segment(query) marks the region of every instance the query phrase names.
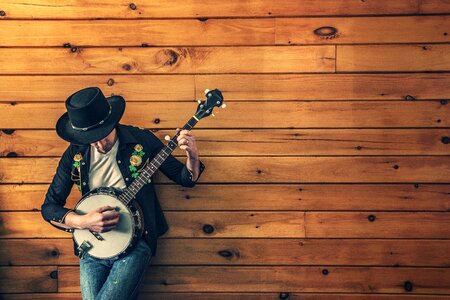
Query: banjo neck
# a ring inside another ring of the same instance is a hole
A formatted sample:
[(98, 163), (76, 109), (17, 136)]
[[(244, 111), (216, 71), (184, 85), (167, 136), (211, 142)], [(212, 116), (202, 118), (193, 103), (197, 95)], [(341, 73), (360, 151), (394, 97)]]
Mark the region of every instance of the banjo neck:
[(126, 205), (129, 205), (134, 199), (136, 195), (145, 184), (149, 182), (150, 178), (168, 157), (176, 148), (178, 144), (177, 139), (182, 129), (183, 130), (190, 130), (195, 126), (199, 119), (194, 115), (183, 127), (169, 142), (165, 147), (160, 150), (160, 151), (144, 169), (140, 173), (136, 178), (123, 192), (120, 196), (121, 200), (125, 202)]

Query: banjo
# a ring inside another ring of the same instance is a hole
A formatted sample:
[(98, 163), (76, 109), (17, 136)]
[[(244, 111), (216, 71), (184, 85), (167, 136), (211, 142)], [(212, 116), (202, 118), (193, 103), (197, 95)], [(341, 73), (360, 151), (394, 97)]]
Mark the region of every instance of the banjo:
[[(139, 174), (133, 182), (126, 188), (122, 190), (114, 187), (99, 187), (91, 190), (84, 195), (76, 204), (74, 210), (78, 214), (86, 214), (102, 206), (108, 205), (115, 208), (120, 213), (118, 222), (115, 228), (109, 231), (101, 233), (87, 229), (74, 229), (73, 234), (73, 238), (78, 247), (77, 248), (80, 259), (86, 253), (96, 258), (103, 259), (121, 258), (127, 254), (134, 246), (142, 235), (144, 228), (143, 214), (135, 197), (141, 188), (147, 183), (151, 177), (167, 158), (177, 147), (177, 138), (180, 132), (178, 132), (168, 143)], [(212, 114), (214, 107), (220, 107), (225, 108), (221, 92), (217, 89), (211, 90), (205, 90), (206, 100), (198, 100), (199, 105), (196, 112), (192, 118), (183, 126), (182, 130), (191, 130), (199, 120)]]

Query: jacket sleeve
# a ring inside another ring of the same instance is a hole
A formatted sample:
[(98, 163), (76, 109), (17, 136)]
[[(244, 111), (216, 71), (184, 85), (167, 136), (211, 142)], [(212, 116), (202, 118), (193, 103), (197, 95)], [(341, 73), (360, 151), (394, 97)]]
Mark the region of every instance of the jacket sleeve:
[[(171, 153), (166, 159), (160, 166), (159, 170), (170, 179), (176, 183), (185, 187), (193, 187), (198, 181), (205, 167), (201, 160), (199, 160), (200, 165), (200, 169), (198, 177), (196, 181), (192, 181), (193, 175), (189, 170), (186, 165), (177, 160)], [(162, 148), (166, 147), (151, 131), (145, 130), (146, 135), (148, 143), (149, 144), (153, 154), (156, 156)]]
[[(64, 220), (67, 214), (73, 210), (64, 207), (68, 196), (70, 193), (74, 183), (71, 179), (71, 171), (72, 155), (71, 146), (69, 146), (63, 154), (58, 164), (56, 172), (45, 196), (44, 202), (41, 207), (41, 213), (44, 219), (56, 228), (69, 232), (73, 230), (69, 228), (64, 224)], [(58, 226), (58, 224), (63, 224), (65, 225)]]

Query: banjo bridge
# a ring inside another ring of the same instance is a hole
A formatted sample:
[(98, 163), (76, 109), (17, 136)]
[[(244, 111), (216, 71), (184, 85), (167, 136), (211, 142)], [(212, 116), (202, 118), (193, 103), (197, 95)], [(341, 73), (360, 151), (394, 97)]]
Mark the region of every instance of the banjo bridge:
[(91, 234), (92, 233), (98, 240), (103, 241), (104, 239), (99, 233), (91, 230), (89, 230)]

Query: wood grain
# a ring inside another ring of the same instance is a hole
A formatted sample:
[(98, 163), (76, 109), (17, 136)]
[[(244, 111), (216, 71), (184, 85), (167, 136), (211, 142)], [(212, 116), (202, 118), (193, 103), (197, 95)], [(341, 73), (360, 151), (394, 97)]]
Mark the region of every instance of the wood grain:
[(337, 64), (336, 68), (337, 72), (402, 72), (425, 71), (450, 71), (450, 44), (417, 44), (415, 45), (382, 45), (360, 46), (338, 46), (336, 50), (337, 56)]
[(386, 1), (354, 1), (350, 2), (345, 0), (322, 0), (319, 6), (315, 0), (303, 0), (300, 6), (296, 0), (274, 1), (267, 0), (247, 1), (230, 0), (226, 3), (216, 0), (206, 2), (201, 0), (173, 0), (169, 2), (161, 0), (138, 3), (133, 10), (127, 3), (120, 4), (112, 0), (104, 0), (99, 3), (90, 3), (88, 7), (83, 3), (74, 2), (69, 4), (63, 5), (54, 4), (50, 5), (45, 1), (41, 0), (27, 1), (11, 0), (1, 6), (5, 13), (4, 19), (15, 18), (25, 19), (23, 18), (38, 19), (43, 18), (68, 19), (123, 18), (129, 19), (140, 18), (187, 18), (210, 17), (238, 17), (293, 16), (303, 15), (307, 16), (336, 15), (349, 15), (406, 14), (417, 13), (418, 3), (424, 2), (421, 7), (423, 12), (446, 12), (444, 7), (437, 5), (432, 5), (433, 1), (408, 0)]
[[(450, 230), (447, 225), (450, 217), (447, 212), (374, 212), (370, 211), (362, 212), (335, 212), (331, 211), (323, 212), (284, 211), (270, 212), (247, 211), (239, 212), (178, 212), (164, 212), (171, 229), (163, 237), (172, 238), (185, 238), (189, 237), (208, 238), (251, 238), (345, 238), (429, 238), (450, 239)], [(0, 216), (2, 223), (0, 230), (0, 238), (32, 238), (38, 236), (42, 238), (70, 238), (71, 234), (55, 228), (43, 220), (40, 212), (0, 212)], [(203, 226), (209, 226), (214, 230), (210, 233), (206, 233)], [(373, 222), (369, 217), (373, 215)]]
[[(254, 267), (243, 266), (239, 267), (205, 266), (200, 267), (192, 266), (169, 266), (165, 267), (151, 266), (145, 276), (141, 290), (147, 292), (277, 292), (285, 290), (292, 292), (316, 292), (339, 293), (343, 292), (388, 293), (405, 293), (404, 283), (408, 281), (413, 283), (413, 293), (434, 294), (448, 294), (450, 290), (450, 270), (445, 268), (399, 268), (377, 267), (336, 267), (330, 266), (310, 267), (306, 266)], [(79, 291), (78, 267), (59, 267), (59, 292), (75, 292)], [(326, 268), (327, 275), (322, 274)]]
[[(283, 45), (306, 44), (349, 44), (372, 43), (428, 43), (449, 42), (450, 36), (444, 34), (450, 23), (450, 18), (446, 16), (428, 16), (408, 16), (333, 18), (269, 18), (247, 19), (203, 19), (197, 20), (187, 19), (165, 20), (69, 20), (62, 22), (55, 20), (3, 20), (0, 32), (2, 36), (0, 46), (13, 47), (19, 46), (26, 47), (46, 46), (61, 47), (65, 44), (72, 46), (140, 46), (144, 45), (159, 46), (190, 46)], [(321, 31), (321, 35), (316, 35), (313, 31), (326, 26), (336, 27), (336, 33), (330, 36), (328, 31)]]
[[(351, 44), (376, 43), (380, 44), (397, 43), (411, 43), (446, 42), (450, 41), (450, 36), (447, 29), (450, 24), (450, 17), (445, 16), (406, 16), (384, 17), (321, 18), (313, 18), (309, 19), (299, 18), (277, 18), (275, 25), (276, 30), (275, 37), (276, 35), (275, 43), (280, 44)], [(335, 28), (335, 32), (327, 30), (321, 31), (322, 35), (318, 35), (314, 34), (314, 30), (329, 26)]]
[(0, 266), (0, 293), (7, 293), (46, 292), (57, 292), (57, 266), (37, 266), (4, 267)]
[[(170, 211), (249, 210), (306, 210), (310, 211), (319, 210), (325, 211), (330, 210), (336, 211), (349, 210), (379, 210), (388, 211), (392, 210), (425, 211), (450, 211), (450, 184), (350, 184), (318, 184), (298, 183), (291, 184), (199, 184), (194, 188), (188, 188), (172, 184), (155, 184), (156, 192), (163, 210)], [(0, 189), (0, 211), (39, 211), (48, 188), (50, 184), (1, 184)], [(81, 196), (78, 189), (74, 186), (67, 200), (66, 207), (73, 208)]]
[[(242, 129), (222, 130), (200, 129), (195, 128), (191, 131), (196, 140), (197, 147), (201, 150), (200, 157), (213, 156), (276, 156), (316, 155), (341, 155), (345, 156), (384, 155), (450, 155), (449, 139), (450, 135), (450, 129), (309, 129)], [(52, 156), (59, 157), (69, 145), (67, 141), (60, 139), (54, 130), (16, 130), (6, 133), (0, 130), (0, 156), (11, 157), (35, 157)], [(168, 143), (164, 140), (166, 135), (174, 136), (175, 130), (151, 130), (163, 143)], [(180, 158), (186, 156), (185, 151), (177, 147), (172, 154)]]
[[(272, 292), (236, 293), (234, 292), (230, 293), (210, 292), (206, 293), (176, 292), (141, 292), (138, 297), (139, 300), (153, 299), (168, 300), (220, 300), (224, 299), (235, 300), (271, 300), (281, 296), (289, 295), (289, 299), (302, 300), (330, 300), (335, 299), (336, 295), (323, 293), (282, 292)], [(448, 296), (430, 295), (406, 295), (388, 293), (380, 294), (370, 294), (364, 293), (362, 294), (352, 293), (350, 294), (339, 294), (339, 299), (344, 300), (362, 300), (366, 299), (383, 300), (387, 297), (390, 299), (400, 300), (419, 299), (441, 300), (448, 299)], [(49, 296), (52, 299), (77, 300), (81, 298), (81, 293), (54, 293), (38, 294), (3, 294), (1, 298), (6, 300), (29, 299), (48, 299)]]
[(283, 47), (278, 46), (254, 47), (201, 47), (161, 48), (157, 47), (147, 48), (85, 48), (81, 47), (63, 48), (26, 48), (18, 49), (8, 48), (0, 49), (0, 63), (2, 67), (2, 74), (144, 74), (178, 74), (193, 73), (197, 74), (210, 73), (218, 74), (223, 73), (292, 73), (296, 72), (333, 73), (335, 69), (335, 47), (327, 44), (322, 46), (305, 46)]
[[(275, 238), (216, 238), (212, 239), (192, 238), (161, 238), (158, 242), (158, 254), (152, 258), (152, 265), (233, 265), (237, 266), (246, 265), (250, 266), (281, 265), (328, 265), (412, 267), (416, 266), (449, 267), (448, 254), (450, 247), (450, 240), (432, 240), (349, 238), (331, 239)], [(8, 239), (3, 241), (3, 245), (0, 249), (0, 265), (16, 266), (21, 265), (79, 265), (79, 258), (73, 254), (73, 239)]]
[[(206, 167), (198, 183), (320, 183), (404, 183), (447, 183), (450, 176), (450, 156), (387, 156), (375, 157), (273, 157), (269, 159), (262, 157), (206, 157), (202, 160)], [(0, 158), (0, 180), (4, 183), (50, 183), (57, 167), (59, 158), (41, 158), (37, 160), (33, 158)], [(159, 183), (173, 182), (159, 171), (155, 174), (154, 182)]]
[(18, 102), (22, 101), (35, 102), (63, 102), (74, 92), (87, 86), (98, 86), (106, 96), (117, 95), (123, 96), (127, 102), (134, 101), (192, 101), (205, 98), (204, 92), (206, 88), (212, 89), (217, 87), (224, 92), (225, 101), (296, 100), (320, 101), (341, 100), (353, 101), (364, 100), (405, 100), (408, 95), (418, 100), (443, 99), (448, 99), (450, 80), (450, 73), (405, 73), (387, 74), (263, 74), (177, 75), (139, 75), (109, 74), (74, 76), (68, 75), (51, 75), (43, 76), (21, 75), (0, 75), (0, 101), (7, 102)]
[[(247, 128), (280, 128), (284, 129), (305, 128), (330, 128), (390, 127), (395, 128), (422, 127), (450, 127), (450, 105), (445, 101), (394, 101), (376, 102), (372, 101), (344, 102), (303, 102), (291, 101), (289, 102), (261, 102), (257, 103), (245, 102), (228, 102), (226, 109), (219, 108), (215, 111), (216, 117), (209, 117), (201, 120), (194, 128), (221, 128), (225, 129), (236, 128), (242, 129)], [(198, 103), (178, 103), (174, 102), (162, 103), (135, 102), (127, 104), (127, 108), (121, 120), (122, 123), (148, 128), (173, 128), (180, 127), (195, 114)], [(17, 129), (54, 129), (57, 120), (66, 110), (64, 104), (56, 105), (52, 103), (24, 103), (0, 103), (0, 128)], [(43, 114), (47, 118), (41, 118)]]

